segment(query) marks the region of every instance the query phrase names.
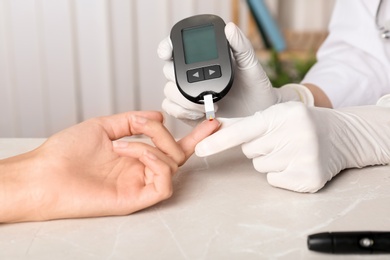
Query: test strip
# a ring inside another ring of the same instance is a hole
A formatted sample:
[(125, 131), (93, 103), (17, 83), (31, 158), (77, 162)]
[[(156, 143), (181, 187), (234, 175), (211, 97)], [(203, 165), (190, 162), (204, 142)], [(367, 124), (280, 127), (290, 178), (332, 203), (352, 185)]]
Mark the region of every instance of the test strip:
[(213, 120), (215, 117), (214, 107), (213, 98), (211, 94), (207, 94), (209, 95), (205, 95), (204, 98), (205, 112), (207, 121), (208, 120)]

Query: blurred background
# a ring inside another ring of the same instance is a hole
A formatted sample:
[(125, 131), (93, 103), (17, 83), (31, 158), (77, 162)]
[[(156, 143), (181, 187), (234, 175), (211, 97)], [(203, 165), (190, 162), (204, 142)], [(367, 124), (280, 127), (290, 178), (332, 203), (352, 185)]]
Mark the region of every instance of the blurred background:
[[(158, 59), (156, 51), (159, 42), (169, 35), (170, 29), (177, 21), (194, 14), (211, 13), (221, 16), (226, 22), (233, 21), (245, 32), (252, 42), (262, 63), (266, 68), (275, 87), (290, 81), (298, 81), (315, 60), (315, 52), (327, 35), (327, 27), (335, 0), (171, 0), (0, 0), (0, 137), (47, 137), (62, 129), (92, 117), (112, 114), (132, 110), (161, 110), (165, 80), (162, 72), (163, 62)], [(178, 139), (189, 131), (189, 127), (175, 119), (167, 117), (167, 126)]]

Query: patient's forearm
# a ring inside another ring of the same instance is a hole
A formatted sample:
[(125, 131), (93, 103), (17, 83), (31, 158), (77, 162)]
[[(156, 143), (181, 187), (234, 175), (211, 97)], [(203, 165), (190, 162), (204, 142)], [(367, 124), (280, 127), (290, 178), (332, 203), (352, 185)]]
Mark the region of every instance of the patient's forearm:
[(35, 193), (31, 192), (31, 187), (34, 187), (34, 183), (29, 181), (28, 175), (35, 174), (30, 170), (38, 168), (34, 163), (32, 153), (28, 153), (26, 154), (20, 155), (2, 160), (0, 160), (0, 223), (25, 221), (36, 220), (39, 210), (36, 203), (39, 196), (39, 192)]

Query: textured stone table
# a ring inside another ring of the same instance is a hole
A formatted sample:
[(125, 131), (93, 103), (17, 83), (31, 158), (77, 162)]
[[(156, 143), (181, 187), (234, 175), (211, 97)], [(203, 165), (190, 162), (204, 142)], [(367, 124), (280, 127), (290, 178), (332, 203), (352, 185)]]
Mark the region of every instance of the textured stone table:
[[(376, 230), (390, 230), (390, 166), (371, 167), (344, 171), (317, 194), (302, 194), (271, 187), (266, 180), (266, 175), (256, 172), (253, 168), (251, 162), (242, 155), (239, 149), (235, 148), (223, 153), (206, 158), (198, 158), (194, 155), (180, 170), (174, 180), (174, 194), (172, 198), (152, 207), (129, 216), (63, 220), (43, 222), (0, 225), (0, 259), (249, 259), (388, 259), (390, 255), (368, 256), (334, 256), (312, 252), (307, 249), (306, 240), (309, 234), (325, 231)], [(44, 141), (43, 139), (0, 139), (0, 159), (34, 148)]]

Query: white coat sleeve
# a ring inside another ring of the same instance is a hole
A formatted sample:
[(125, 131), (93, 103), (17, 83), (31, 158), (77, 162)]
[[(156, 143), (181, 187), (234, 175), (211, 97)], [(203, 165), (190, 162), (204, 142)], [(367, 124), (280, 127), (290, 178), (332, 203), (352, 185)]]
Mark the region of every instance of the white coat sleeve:
[[(301, 83), (310, 83), (319, 86), (326, 94), (330, 99), (335, 108), (340, 107), (375, 104), (378, 99), (385, 94), (390, 93), (390, 41), (384, 41), (379, 35), (375, 22), (375, 15), (379, 0), (338, 0), (335, 5), (329, 28), (329, 35), (317, 53), (317, 63), (312, 67)], [(386, 10), (388, 16), (390, 14), (390, 10)]]

